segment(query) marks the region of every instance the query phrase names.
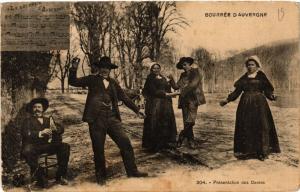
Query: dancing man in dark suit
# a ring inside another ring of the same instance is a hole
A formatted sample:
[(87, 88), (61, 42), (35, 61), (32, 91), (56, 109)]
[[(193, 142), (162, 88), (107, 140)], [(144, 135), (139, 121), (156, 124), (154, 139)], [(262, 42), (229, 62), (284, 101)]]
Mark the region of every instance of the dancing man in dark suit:
[(88, 93), (83, 116), (83, 120), (89, 124), (89, 129), (94, 155), (95, 171), (97, 183), (101, 185), (105, 184), (106, 176), (107, 178), (106, 171), (104, 151), (104, 147), (106, 134), (108, 134), (117, 145), (119, 147), (126, 171), (128, 177), (144, 177), (148, 174), (138, 171), (135, 161), (134, 152), (130, 141), (128, 137), (125, 133), (122, 127), (120, 114), (118, 106), (118, 101), (121, 100), (127, 107), (131, 109), (137, 114), (143, 118), (144, 114), (140, 112), (138, 107), (134, 104), (124, 92), (116, 81), (109, 77), (110, 70), (119, 67), (111, 63), (110, 57), (102, 57), (99, 62), (93, 63), (93, 64), (97, 69), (97, 74), (87, 76), (79, 78), (77, 78), (76, 73), (79, 62), (78, 58), (73, 59), (69, 75), (69, 84), (78, 87), (88, 87)]
[(47, 187), (47, 179), (45, 178), (44, 171), (38, 164), (38, 159), (40, 155), (45, 153), (52, 154), (56, 154), (58, 163), (58, 169), (56, 173), (56, 179), (57, 183), (64, 185), (68, 184), (68, 181), (66, 179), (66, 175), (68, 167), (69, 156), (70, 152), (70, 146), (66, 143), (62, 143), (62, 135), (64, 131), (63, 127), (60, 125), (55, 123), (52, 117), (45, 117), (44, 113), (47, 109), (49, 105), (48, 99), (43, 98), (35, 98), (26, 106), (31, 115), (30, 117), (26, 118), (22, 124), (22, 155), (29, 166), (30, 166), (32, 178), (37, 179), (37, 185), (41, 187)]
[(195, 122), (197, 114), (198, 106), (206, 103), (204, 94), (202, 86), (202, 77), (197, 68), (192, 68), (193, 61), (194, 62), (193, 58), (189, 57), (182, 57), (176, 65), (177, 69), (181, 69), (185, 71), (181, 74), (177, 84), (174, 80), (173, 76), (169, 75), (171, 86), (176, 89), (180, 89), (180, 94), (178, 103), (178, 107), (182, 109), (184, 128), (180, 133), (177, 144), (179, 148), (182, 144), (184, 139), (187, 138), (188, 143), (190, 148), (195, 148), (194, 136), (193, 129)]

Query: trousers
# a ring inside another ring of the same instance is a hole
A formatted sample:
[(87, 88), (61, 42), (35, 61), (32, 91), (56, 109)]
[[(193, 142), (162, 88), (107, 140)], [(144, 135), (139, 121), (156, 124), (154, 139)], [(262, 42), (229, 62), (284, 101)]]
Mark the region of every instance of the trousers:
[(189, 139), (194, 139), (193, 127), (195, 124), (197, 113), (198, 107), (195, 103), (191, 102), (188, 102), (182, 106), (182, 113), (183, 117), (184, 129), (183, 131), (185, 136)]
[(95, 172), (97, 177), (106, 177), (106, 167), (104, 151), (104, 147), (106, 138), (107, 133), (111, 138), (117, 145), (120, 151), (125, 168), (127, 175), (130, 175), (138, 170), (135, 161), (134, 152), (130, 141), (128, 137), (124, 131), (120, 120), (116, 118), (116, 117), (112, 111), (108, 109), (109, 110), (101, 110), (98, 117), (93, 122), (89, 122), (89, 130), (92, 143), (92, 146), (94, 154)]
[[(70, 152), (70, 148), (69, 144), (61, 142), (57, 143), (53, 143), (39, 144), (38, 145), (32, 144), (26, 144), (23, 149), (22, 154), (25, 159), (26, 163), (30, 166), (32, 177), (38, 170), (39, 168), (38, 159), (40, 155), (46, 153), (51, 154), (55, 154), (57, 155), (58, 167), (56, 174), (56, 178), (58, 178), (66, 175), (68, 167), (69, 158)], [(35, 176), (40, 177), (40, 174)]]

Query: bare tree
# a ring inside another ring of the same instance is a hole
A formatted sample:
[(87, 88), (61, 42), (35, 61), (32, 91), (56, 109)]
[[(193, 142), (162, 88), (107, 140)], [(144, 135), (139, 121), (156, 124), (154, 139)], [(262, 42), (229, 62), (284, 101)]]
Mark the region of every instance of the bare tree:
[(71, 54), (70, 50), (67, 50), (67, 52), (65, 58), (66, 59), (62, 59), (62, 55), (60, 50), (57, 50), (55, 54), (56, 61), (58, 68), (58, 72), (57, 70), (56, 77), (60, 80), (61, 88), (61, 92), (64, 93), (65, 91), (65, 87), (66, 77), (68, 76), (68, 72), (71, 66), (71, 62), (73, 58), (78, 57), (72, 52)]
[(213, 92), (214, 90), (214, 83), (215, 77), (214, 79), (215, 69), (215, 63), (210, 52), (203, 48), (199, 48), (195, 50), (194, 50), (192, 54), (199, 66), (199, 69), (203, 71), (204, 75), (204, 79), (208, 85), (208, 90), (209, 92)]
[(1, 106), (2, 115), (6, 122), (1, 122), (2, 130), (1, 139), (2, 137), (2, 150), (3, 170), (12, 170), (16, 165), (19, 156), (21, 143), (20, 130), (22, 126), (21, 122), (26, 115), (25, 108), (26, 110), (26, 103), (34, 97), (44, 96), (50, 78), (49, 78), (51, 70), (50, 63), (52, 56), (50, 52), (1, 52), (1, 85), (2, 89), (1, 94), (3, 100), (5, 104)]
[(147, 45), (148, 45), (150, 31), (149, 30), (149, 15), (147, 15), (148, 11), (148, 8), (146, 3), (142, 2), (131, 2), (128, 7), (127, 5), (126, 8), (126, 15), (128, 18), (128, 24), (131, 36), (133, 40), (134, 46), (134, 50), (130, 49), (131, 53), (130, 52), (129, 62), (133, 62), (133, 67), (135, 74), (135, 87), (138, 88), (142, 86), (143, 75), (142, 73), (143, 71), (142, 60), (148, 57), (148, 49)]
[(158, 61), (160, 57), (161, 51), (160, 53), (162, 43), (165, 41), (166, 43), (165, 38), (167, 33), (172, 32), (176, 33), (176, 29), (179, 27), (180, 28), (184, 28), (189, 25), (185, 18), (180, 14), (176, 7), (176, 2), (166, 2), (162, 1), (160, 2), (147, 2), (149, 21), (150, 25), (149, 26), (150, 34), (149, 55), (152, 60)]
[(135, 49), (133, 35), (132, 31), (129, 24), (130, 23), (129, 18), (130, 17), (124, 17), (124, 15), (120, 13), (118, 13), (115, 17), (115, 22), (114, 28), (112, 32), (112, 35), (113, 43), (115, 46), (120, 64), (120, 70), (121, 78), (124, 83), (124, 84), (127, 89), (131, 89), (133, 85), (133, 81), (134, 75), (133, 66), (135, 55)]
[(111, 29), (111, 23), (115, 9), (113, 3), (105, 2), (78, 2), (73, 4), (74, 6), (72, 14), (74, 19), (75, 24), (79, 33), (80, 41), (80, 45), (81, 49), (88, 59), (90, 64), (98, 60), (102, 55), (106, 55), (110, 56), (111, 50), (111, 39), (110, 35)]
[[(125, 86), (129, 88), (132, 86), (132, 79), (135, 78), (133, 85), (137, 88), (141, 87), (143, 80), (143, 70), (142, 61), (147, 58), (158, 61), (161, 53), (161, 46), (169, 42), (166, 38), (166, 34), (170, 32), (176, 32), (176, 28), (188, 25), (184, 18), (179, 13), (176, 8), (176, 2), (130, 2), (125, 8), (125, 14), (118, 17), (119, 18), (115, 30), (115, 41), (121, 65), (123, 79), (125, 80)], [(127, 80), (128, 74), (135, 74), (130, 76)], [(134, 73), (131, 73), (133, 69)]]

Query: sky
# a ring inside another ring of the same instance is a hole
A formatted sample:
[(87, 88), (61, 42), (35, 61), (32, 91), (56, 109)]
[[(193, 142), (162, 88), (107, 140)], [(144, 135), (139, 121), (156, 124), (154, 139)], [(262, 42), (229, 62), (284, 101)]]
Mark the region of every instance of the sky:
[[(186, 56), (190, 56), (193, 50), (199, 47), (202, 47), (215, 54), (221, 59), (231, 55), (232, 51), (237, 52), (253, 48), (262, 45), (274, 42), (295, 39), (299, 39), (299, 9), (295, 3), (291, 2), (205, 2), (195, 2), (177, 2), (178, 11), (186, 18), (190, 25), (183, 29), (179, 29), (177, 34), (169, 34), (168, 37), (172, 40), (173, 44), (178, 52), (178, 57)], [(251, 13), (259, 13), (265, 15), (264, 17), (233, 17), (233, 13)], [(230, 17), (206, 17), (205, 14), (225, 13), (230, 13)], [(78, 38), (76, 29), (72, 28), (71, 42)], [(55, 87), (59, 86), (59, 81), (49, 83)], [(77, 47), (78, 51), (81, 48)]]
[[(222, 57), (228, 56), (228, 52), (232, 50), (236, 51), (248, 49), (261, 45), (283, 40), (299, 38), (299, 9), (295, 3), (291, 2), (208, 2), (177, 2), (178, 9), (191, 25), (184, 29), (180, 29), (177, 34), (172, 34), (168, 37), (172, 39), (175, 46), (179, 52), (180, 56), (191, 54), (192, 50), (198, 47), (202, 47), (212, 52), (218, 53)], [(249, 12), (265, 14), (265, 17), (233, 17), (233, 13), (251, 13)], [(230, 13), (230, 17), (206, 17), (205, 14), (222, 13), (225, 12)]]

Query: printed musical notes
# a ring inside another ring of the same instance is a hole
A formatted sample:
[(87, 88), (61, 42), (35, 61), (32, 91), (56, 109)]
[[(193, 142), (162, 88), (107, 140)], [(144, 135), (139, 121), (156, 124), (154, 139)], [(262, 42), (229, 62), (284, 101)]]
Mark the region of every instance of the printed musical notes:
[(69, 3), (63, 2), (25, 2), (21, 3), (6, 3), (2, 4), (1, 25), (1, 51), (43, 51), (65, 49), (69, 49), (69, 43), (70, 33), (69, 35), (70, 21), (69, 14), (70, 10)]

